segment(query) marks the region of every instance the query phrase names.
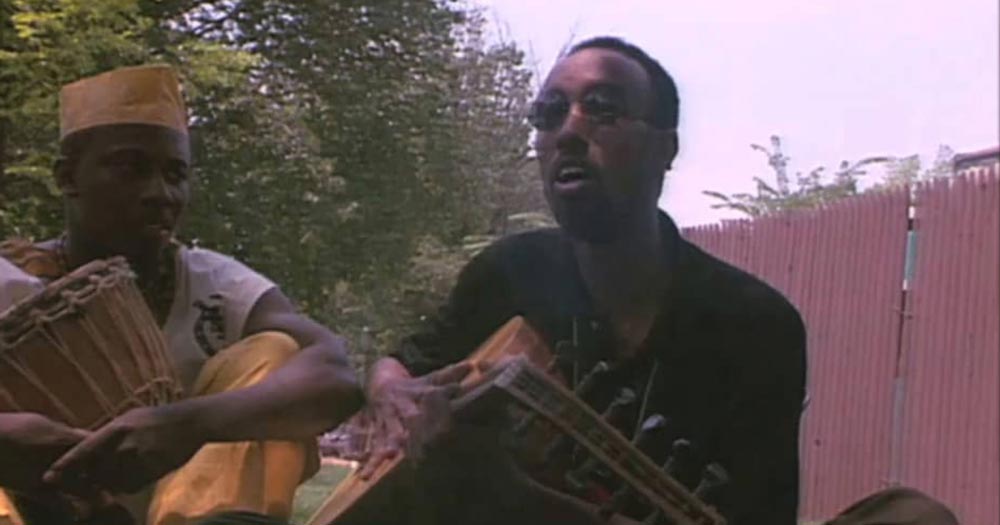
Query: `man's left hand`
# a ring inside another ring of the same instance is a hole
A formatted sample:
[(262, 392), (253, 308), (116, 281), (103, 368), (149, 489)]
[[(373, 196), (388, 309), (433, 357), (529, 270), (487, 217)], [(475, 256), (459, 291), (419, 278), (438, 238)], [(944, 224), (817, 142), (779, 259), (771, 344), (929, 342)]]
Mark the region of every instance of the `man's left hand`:
[(111, 421), (75, 446), (54, 463), (44, 475), (44, 482), (54, 485), (81, 480), (117, 492), (136, 492), (187, 462), (204, 443), (194, 420), (176, 405), (134, 409)]

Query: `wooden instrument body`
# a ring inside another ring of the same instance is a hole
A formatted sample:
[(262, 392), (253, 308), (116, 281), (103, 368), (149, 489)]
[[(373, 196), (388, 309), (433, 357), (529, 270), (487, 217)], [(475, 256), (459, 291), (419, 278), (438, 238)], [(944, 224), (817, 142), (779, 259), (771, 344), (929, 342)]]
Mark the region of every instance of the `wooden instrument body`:
[[(395, 509), (388, 508), (392, 502), (405, 502), (409, 484), (402, 481), (408, 474), (405, 454), (401, 453), (382, 463), (368, 480), (362, 480), (354, 471), (341, 482), (320, 508), (309, 520), (309, 525), (364, 525), (395, 524), (406, 517), (396, 515)], [(552, 356), (543, 339), (520, 317), (515, 317), (505, 324), (464, 361), (472, 365), (470, 373), (460, 383), (463, 391), (472, 391), (489, 377), (487, 372), (506, 359), (521, 355), (540, 366), (547, 366)]]
[(79, 428), (96, 429), (131, 408), (163, 404), (178, 399), (182, 392), (170, 359), (163, 334), (134, 283), (133, 276), (124, 258), (116, 258), (91, 262), (49, 285), (43, 291), (8, 309), (0, 320), (0, 411), (27, 411), (39, 413)]
[[(533, 425), (542, 431), (526, 437), (530, 442), (548, 434), (545, 429), (554, 429), (569, 437), (610, 469), (637, 494), (679, 525), (724, 525), (724, 519), (661, 469), (569, 390), (562, 379), (544, 371), (552, 368), (553, 357), (541, 337), (520, 317), (514, 317), (466, 360), (473, 365), (472, 372), (462, 382), (462, 394), (451, 404), (457, 418), (485, 405), (495, 406), (499, 402), (516, 404), (520, 412), (542, 417), (544, 425)], [(353, 473), (342, 482), (309, 521), (309, 525), (373, 525), (405, 523), (407, 516), (400, 516), (393, 507), (407, 501), (413, 488), (406, 486), (408, 464), (401, 454), (379, 466), (369, 481), (362, 480)]]

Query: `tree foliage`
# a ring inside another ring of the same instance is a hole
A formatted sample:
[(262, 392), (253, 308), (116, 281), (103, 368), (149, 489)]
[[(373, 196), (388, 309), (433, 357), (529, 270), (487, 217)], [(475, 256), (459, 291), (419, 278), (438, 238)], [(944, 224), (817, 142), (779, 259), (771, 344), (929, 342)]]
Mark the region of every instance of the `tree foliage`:
[[(774, 176), (774, 182), (770, 183), (762, 177), (753, 177), (756, 187), (755, 193), (741, 193), (727, 194), (716, 191), (702, 192), (717, 201), (712, 207), (718, 209), (728, 209), (740, 212), (750, 217), (758, 217), (788, 210), (817, 208), (829, 203), (867, 191), (907, 185), (937, 177), (950, 175), (954, 152), (946, 146), (941, 146), (934, 164), (926, 170), (922, 169), (919, 155), (911, 155), (906, 157), (874, 156), (852, 162), (842, 161), (829, 177), (825, 167), (817, 167), (806, 173), (796, 172), (793, 179), (789, 174), (790, 158), (784, 153), (780, 137), (772, 136), (768, 147), (752, 143), (751, 148), (763, 154)], [(861, 183), (872, 167), (881, 167), (883, 171), (882, 179), (863, 189)]]
[(49, 170), (57, 147), (57, 91), (63, 83), (120, 66), (153, 62), (167, 62), (180, 69), (190, 112), (195, 161), (194, 197), (181, 235), (190, 241), (234, 255), (277, 281), (311, 315), (358, 340), (365, 350), (385, 349), (442, 297), (455, 273), (485, 239), (511, 230), (510, 217), (547, 223), (541, 203), (534, 169), (528, 163), (528, 128), (523, 117), (530, 92), (530, 74), (516, 45), (486, 42), (482, 14), (455, 1), (411, 0), (278, 1), (274, 0), (2, 0), (0, 61), (0, 236), (53, 236), (62, 229), (59, 199)]
[(951, 175), (954, 173), (954, 161), (955, 153), (953, 149), (946, 145), (941, 145), (930, 167), (924, 167), (920, 156), (916, 154), (890, 159), (886, 166), (884, 177), (875, 187), (879, 188), (888, 187), (900, 187)]

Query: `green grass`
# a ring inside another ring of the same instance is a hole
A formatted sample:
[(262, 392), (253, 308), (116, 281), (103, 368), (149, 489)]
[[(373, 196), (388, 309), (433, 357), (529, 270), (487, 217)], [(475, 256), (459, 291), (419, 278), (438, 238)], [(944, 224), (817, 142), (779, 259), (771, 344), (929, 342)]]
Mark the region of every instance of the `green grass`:
[(292, 515), (292, 523), (298, 525), (305, 524), (308, 519), (314, 513), (335, 487), (351, 471), (346, 468), (334, 465), (323, 465), (315, 476), (299, 487), (296, 493), (295, 502)]

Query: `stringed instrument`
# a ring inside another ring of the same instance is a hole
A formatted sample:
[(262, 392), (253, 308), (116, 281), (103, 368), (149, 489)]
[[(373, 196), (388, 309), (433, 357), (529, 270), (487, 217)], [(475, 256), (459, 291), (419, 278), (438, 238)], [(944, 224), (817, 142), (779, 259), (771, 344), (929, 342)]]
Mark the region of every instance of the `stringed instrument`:
[[(654, 524), (664, 517), (679, 525), (723, 525), (726, 521), (695, 494), (701, 490), (690, 491), (652, 461), (576, 395), (554, 371), (556, 360), (539, 334), (522, 317), (515, 317), (497, 331), (466, 360), (473, 365), (470, 374), (461, 382), (462, 392), (451, 404), (456, 417), (499, 402), (512, 405), (520, 420), (512, 431), (529, 441), (567, 439), (591, 455), (587, 462), (602, 464), (623, 483), (613, 499), (622, 500), (622, 496), (639, 497), (653, 510), (646, 522)], [(405, 523), (408, 516), (400, 515), (399, 502), (407, 501), (407, 463), (402, 453), (383, 463), (369, 480), (362, 480), (354, 471), (339, 485), (309, 521), (308, 525), (371, 525), (385, 523)], [(603, 516), (618, 512), (612, 504), (600, 509)], [(714, 479), (725, 474), (714, 471), (707, 476)]]

